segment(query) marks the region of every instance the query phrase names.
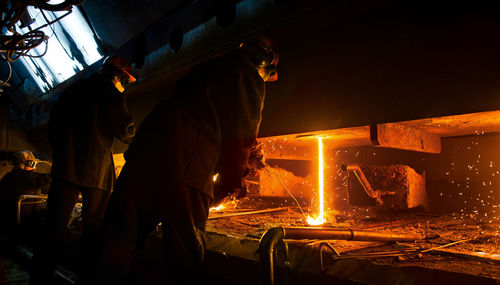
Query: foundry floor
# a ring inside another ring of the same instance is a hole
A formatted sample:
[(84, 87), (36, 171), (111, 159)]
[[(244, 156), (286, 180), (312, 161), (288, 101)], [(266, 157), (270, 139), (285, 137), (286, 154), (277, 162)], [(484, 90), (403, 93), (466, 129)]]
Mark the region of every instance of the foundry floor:
[[(372, 284), (500, 284), (500, 225), (499, 220), (452, 214), (429, 213), (418, 210), (394, 213), (381, 213), (368, 208), (353, 207), (348, 210), (330, 213), (328, 222), (324, 227), (344, 229), (387, 231), (399, 233), (421, 233), (433, 238), (424, 241), (401, 243), (361, 242), (333, 240), (327, 242), (339, 253), (341, 258), (335, 258), (328, 252), (324, 261), (325, 271), (320, 270), (319, 252), (318, 247), (321, 241), (308, 240), (296, 241), (287, 241), (290, 253), (289, 265), (285, 266), (281, 258), (277, 259), (276, 284)], [(259, 256), (255, 253), (260, 238), (268, 229), (281, 226), (286, 227), (306, 226), (302, 212), (289, 201), (284, 200), (250, 197), (241, 200), (236, 210), (212, 212), (207, 223), (207, 269), (213, 274), (214, 284), (260, 284)], [(157, 232), (150, 236), (144, 248), (139, 252), (135, 268), (135, 274), (143, 276), (144, 284), (162, 282), (161, 234)], [(20, 247), (2, 252), (0, 259), (0, 284), (27, 284), (28, 280), (27, 268), (30, 257), (29, 248)], [(63, 275), (69, 279), (61, 279), (61, 284), (72, 284), (75, 277), (72, 270), (76, 244), (69, 241), (66, 247), (66, 255), (63, 259)], [(275, 212), (241, 216), (223, 217), (221, 215), (240, 213), (250, 209), (267, 209), (280, 208)], [(368, 256), (375, 253), (399, 251), (400, 249), (417, 249), (400, 256), (378, 257)], [(460, 242), (447, 247), (437, 248), (454, 242)], [(423, 253), (423, 249), (435, 249)]]
[[(468, 281), (480, 283), (490, 281), (494, 284), (500, 282), (500, 222), (496, 219), (467, 215), (428, 213), (418, 209), (404, 212), (378, 212), (370, 208), (352, 207), (344, 211), (335, 211), (329, 221), (322, 227), (344, 229), (383, 231), (403, 234), (420, 233), (431, 238), (422, 241), (401, 243), (364, 242), (335, 240), (327, 241), (341, 256), (336, 258), (329, 252), (325, 261), (326, 273), (330, 272), (329, 267), (339, 267), (341, 263), (362, 262), (363, 266), (374, 265), (392, 268), (415, 268), (435, 272), (448, 273), (463, 281), (470, 277), (478, 277)], [(299, 208), (291, 206), (290, 201), (271, 200), (260, 197), (250, 197), (242, 201), (234, 212), (229, 211), (212, 213), (207, 226), (208, 240), (218, 238), (246, 240), (249, 245), (251, 240), (256, 241), (269, 229), (277, 226), (289, 227), (298, 227), (307, 226), (304, 216)], [(304, 240), (300, 241), (288, 241), (289, 247), (312, 252), (313, 274), (320, 274), (319, 243), (325, 241)], [(259, 208), (281, 208), (278, 212), (228, 217), (220, 216), (235, 213), (241, 213), (244, 207)], [(391, 279), (383, 278), (379, 275), (380, 283), (376, 279), (350, 278), (338, 273), (339, 278), (363, 283), (378, 284), (387, 284)], [(398, 251), (405, 249), (415, 249), (399, 256), (375, 257), (369, 254)], [(290, 267), (300, 271), (304, 260), (296, 261), (290, 260)], [(246, 258), (258, 260), (258, 256), (249, 255), (249, 251)], [(437, 279), (433, 279), (433, 284), (440, 283)], [(414, 283), (408, 278), (405, 283)], [(224, 249), (214, 249), (219, 252)]]

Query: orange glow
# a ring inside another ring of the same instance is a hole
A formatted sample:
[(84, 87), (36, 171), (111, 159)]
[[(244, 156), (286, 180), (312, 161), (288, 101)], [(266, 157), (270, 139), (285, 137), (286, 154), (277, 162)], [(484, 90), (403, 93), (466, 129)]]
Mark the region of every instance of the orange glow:
[(324, 212), (324, 167), (323, 150), (323, 146), (322, 137), (318, 137), (318, 176), (319, 208), (319, 212), (318, 217), (314, 218), (310, 216), (307, 219), (307, 223), (311, 225), (320, 225), (325, 223)]
[(218, 182), (220, 174), (219, 176), (219, 173), (217, 173), (213, 175), (212, 180), (214, 183)]
[(212, 207), (208, 210), (211, 211), (219, 211), (225, 208), (225, 204), (224, 203), (220, 203), (219, 205), (215, 207)]
[(212, 207), (208, 210), (211, 212), (215, 211), (219, 211), (231, 209), (235, 209), (238, 205), (238, 201), (235, 197), (231, 195), (223, 199), (223, 200), (220, 204), (215, 207)]

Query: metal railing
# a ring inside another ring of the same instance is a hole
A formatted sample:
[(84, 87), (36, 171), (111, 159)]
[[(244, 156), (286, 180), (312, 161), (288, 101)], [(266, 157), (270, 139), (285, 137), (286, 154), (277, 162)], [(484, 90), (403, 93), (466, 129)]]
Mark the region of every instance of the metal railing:
[[(43, 194), (41, 195), (20, 195), (17, 199), (17, 225), (19, 225), (21, 220), (21, 209), (22, 205), (36, 204), (40, 204), (44, 203), (47, 199), (47, 195)], [(24, 201), (26, 200), (31, 200), (29, 201)]]

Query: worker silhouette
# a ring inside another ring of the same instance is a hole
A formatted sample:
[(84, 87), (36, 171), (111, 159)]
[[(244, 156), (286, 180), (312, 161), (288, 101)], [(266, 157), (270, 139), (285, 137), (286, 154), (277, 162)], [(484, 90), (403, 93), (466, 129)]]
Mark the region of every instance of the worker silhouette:
[(47, 235), (35, 253), (33, 273), (30, 282), (38, 284), (51, 284), (59, 253), (63, 243), (69, 219), (80, 194), (82, 198), (82, 231), (78, 273), (80, 283), (89, 283), (95, 278), (97, 270), (94, 260), (97, 255), (97, 238), (108, 199), (115, 180), (115, 173), (112, 154), (112, 145), (115, 138), (129, 143), (135, 132), (134, 121), (128, 112), (123, 92), (129, 83), (136, 80), (131, 74), (131, 65), (122, 57), (113, 56), (105, 58), (101, 70), (71, 85), (61, 94), (50, 117), (48, 130), (49, 140), (53, 152), (52, 181), (48, 195)]
[[(255, 40), (246, 43), (234, 50), (193, 67), (187, 75), (178, 82), (174, 94), (157, 105), (141, 124), (133, 141), (124, 155), (126, 162), (115, 186), (103, 225), (102, 271), (105, 283), (112, 284), (128, 280), (135, 251), (161, 221), (164, 246), (164, 260), (166, 265), (167, 279), (175, 284), (198, 284), (205, 252), (205, 229), (210, 204), (241, 188), (242, 179), (246, 171), (250, 149), (255, 143), (261, 120), (265, 91), (265, 82), (277, 80), (278, 53), (271, 45), (263, 40)], [(219, 172), (220, 179), (215, 190), (213, 180)]]
[(19, 218), (17, 209), (19, 198), (23, 195), (37, 195), (46, 194), (50, 183), (50, 179), (48, 174), (39, 173), (35, 171), (38, 161), (30, 150), (17, 151), (12, 157), (13, 170), (5, 175), (0, 181), (0, 233), (6, 237), (18, 240), (26, 240), (24, 234), (28, 235), (32, 235), (37, 232), (40, 220), (40, 213), (41, 205), (37, 203), (31, 203), (27, 205), (20, 205)]

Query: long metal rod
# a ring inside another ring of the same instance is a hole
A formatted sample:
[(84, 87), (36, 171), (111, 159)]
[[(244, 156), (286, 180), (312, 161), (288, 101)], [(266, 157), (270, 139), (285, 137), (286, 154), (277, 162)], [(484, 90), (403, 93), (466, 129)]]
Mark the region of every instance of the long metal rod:
[[(473, 239), (465, 239), (443, 245), (423, 250), (418, 248), (410, 248), (403, 250), (398, 251), (380, 252), (371, 253), (354, 255), (345, 255), (341, 256), (339, 255), (334, 257), (335, 260), (341, 259), (364, 258), (373, 258), (390, 257), (401, 256), (411, 254), (420, 254), (428, 252), (435, 252), (442, 253), (444, 252), (439, 250), (439, 249), (447, 247), (461, 243), (470, 241)], [(457, 253), (457, 255), (467, 255), (465, 254)], [(496, 263), (500, 263), (499, 259)], [(323, 263), (320, 264), (323, 266)]]
[(232, 213), (237, 212), (244, 212), (253, 211), (256, 209), (223, 209), (221, 210), (211, 210), (210, 213), (214, 213), (218, 214), (232, 212)]
[(277, 212), (284, 212), (289, 210), (289, 207), (279, 207), (281, 208), (276, 208), (261, 210), (252, 211), (246, 212), (234, 213), (219, 215), (213, 216), (209, 216), (208, 218), (209, 220), (222, 218), (238, 216), (250, 215), (266, 213)]
[(468, 253), (454, 252), (443, 250), (437, 249), (433, 250), (429, 252), (431, 254), (446, 255), (475, 260), (479, 260), (488, 262), (493, 263), (500, 264), (500, 255), (498, 254), (486, 253), (487, 252), (479, 253), (478, 252), (472, 253)]
[(461, 240), (454, 242), (450, 243), (435, 247), (431, 248), (421, 251), (421, 253), (423, 253), (436, 250), (439, 249), (451, 246), (457, 244), (470, 241), (473, 239), (463, 239), (465, 240)]

